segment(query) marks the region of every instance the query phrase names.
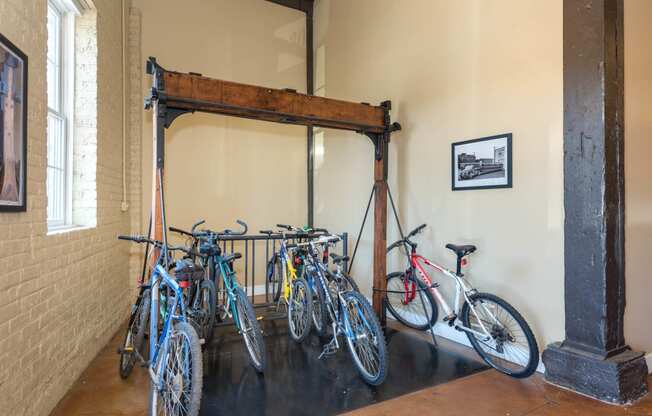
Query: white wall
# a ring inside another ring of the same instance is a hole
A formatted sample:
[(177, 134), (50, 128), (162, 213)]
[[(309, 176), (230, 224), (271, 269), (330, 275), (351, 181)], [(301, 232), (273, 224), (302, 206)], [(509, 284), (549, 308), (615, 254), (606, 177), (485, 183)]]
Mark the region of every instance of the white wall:
[[(430, 226), (419, 238), (421, 253), (454, 267), (454, 256), (444, 248), (445, 242), (474, 243), (480, 247), (467, 272), (471, 281), (479, 288), (503, 296), (528, 318), (542, 348), (549, 342), (564, 339), (563, 276), (562, 1), (538, 0), (524, 2), (473, 0), (413, 0), (407, 8), (404, 2), (385, 0), (317, 0), (317, 23), (318, 79), (324, 79), (326, 96), (375, 103), (391, 98), (393, 105), (392, 117), (403, 125), (404, 131), (393, 135), (390, 151), (390, 186), (398, 203), (403, 226), (410, 229), (424, 222)], [(323, 158), (316, 181), (316, 222), (329, 227), (357, 232), (372, 185), (372, 147), (368, 139), (353, 134), (330, 131), (325, 132)], [(451, 142), (509, 132), (514, 134), (514, 185), (513, 189), (453, 192), (450, 188)], [(353, 272), (367, 294), (371, 293), (371, 252), (372, 226), (370, 222)], [(390, 215), (390, 241), (397, 237)], [(392, 259), (390, 271), (404, 266)]]
[[(180, 117), (166, 133), (165, 183), (168, 224), (187, 228), (199, 218), (207, 219), (207, 226), (216, 229), (233, 226), (236, 218), (247, 221), (254, 232), (280, 222), (304, 224), (307, 218), (306, 195), (306, 128), (199, 113)], [(181, 3), (173, 0), (134, 0), (134, 4), (142, 13), (142, 57), (155, 56), (164, 68), (182, 72), (198, 72), (210, 77), (276, 88), (292, 88), (305, 92), (306, 80), (305, 47), (305, 18), (303, 13), (260, 0), (191, 0)], [(151, 112), (145, 112), (143, 127), (143, 228), (148, 224), (151, 189), (152, 132)], [(151, 78), (142, 71), (144, 94), (151, 86)]]
[(652, 351), (652, 333), (649, 321), (652, 314), (652, 303), (649, 298), (652, 293), (652, 165), (649, 160), (652, 153), (652, 52), (649, 45), (652, 35), (652, 2), (645, 0), (625, 0), (625, 157), (626, 179), (626, 284), (627, 302), (625, 320), (625, 338), (632, 347), (639, 350)]

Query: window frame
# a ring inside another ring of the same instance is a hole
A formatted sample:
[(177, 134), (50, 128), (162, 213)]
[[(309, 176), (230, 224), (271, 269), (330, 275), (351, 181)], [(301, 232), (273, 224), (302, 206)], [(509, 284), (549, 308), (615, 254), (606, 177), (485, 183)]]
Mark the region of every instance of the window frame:
[[(63, 191), (57, 189), (57, 192), (62, 192), (63, 210), (63, 219), (53, 220), (46, 216), (48, 231), (57, 231), (75, 226), (72, 221), (72, 196), (73, 162), (74, 100), (75, 44), (75, 16), (78, 12), (69, 4), (59, 0), (48, 0), (48, 14), (51, 7), (59, 18), (58, 39), (58, 89), (58, 110), (51, 108), (48, 100), (47, 105), (48, 119), (51, 115), (62, 120), (65, 157), (64, 164), (64, 178)], [(50, 196), (45, 188), (49, 206)], [(46, 167), (51, 168), (47, 160)], [(49, 37), (49, 28), (47, 32)]]

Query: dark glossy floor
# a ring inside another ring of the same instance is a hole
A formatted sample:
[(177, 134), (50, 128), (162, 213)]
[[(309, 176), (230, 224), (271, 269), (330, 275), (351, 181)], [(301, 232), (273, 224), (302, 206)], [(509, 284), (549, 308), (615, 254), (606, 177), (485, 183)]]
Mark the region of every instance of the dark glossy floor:
[[(437, 349), (425, 334), (413, 332), (397, 325), (386, 330), (390, 356), (390, 366), (386, 382), (378, 388), (368, 387), (358, 376), (345, 346), (335, 355), (325, 360), (318, 360), (322, 342), (314, 335), (299, 346), (289, 339), (285, 320), (264, 321), (265, 338), (268, 354), (268, 368), (264, 376), (259, 376), (250, 366), (240, 337), (232, 331), (232, 327), (218, 328), (213, 342), (207, 346), (204, 357), (205, 367), (204, 392), (201, 415), (329, 415), (352, 410), (391, 399), (404, 394), (429, 387), (480, 371), (485, 368), (471, 350), (440, 338)], [(118, 358), (115, 352), (123, 336), (122, 329), (95, 359), (53, 411), (51, 416), (88, 416), (92, 415), (133, 416), (146, 414), (149, 385), (145, 369), (136, 368), (128, 380), (121, 380), (117, 372)]]
[(228, 328), (220, 329), (218, 340), (206, 348), (205, 363), (204, 392), (201, 415), (333, 415), (397, 397), (401, 395), (450, 381), (482, 370), (487, 367), (461, 353), (435, 347), (421, 337), (406, 331), (387, 329), (387, 339), (389, 350), (389, 373), (384, 384), (376, 388), (367, 385), (358, 377), (345, 344), (337, 354), (321, 360), (317, 359), (322, 349), (322, 341), (314, 334), (301, 344), (297, 344), (288, 338), (286, 320), (266, 321), (264, 327), (268, 361), (265, 376), (260, 376), (248, 364), (248, 359), (241, 339)]

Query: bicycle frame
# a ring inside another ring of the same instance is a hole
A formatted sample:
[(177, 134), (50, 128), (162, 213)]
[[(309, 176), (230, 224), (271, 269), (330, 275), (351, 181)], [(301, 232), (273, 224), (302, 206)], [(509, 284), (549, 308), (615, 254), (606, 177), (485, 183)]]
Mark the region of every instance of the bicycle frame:
[(297, 271), (293, 264), (292, 259), (287, 249), (285, 240), (282, 240), (280, 246), (279, 255), (282, 260), (283, 270), (283, 293), (282, 297), (286, 304), (287, 303), (292, 293), (292, 283), (297, 277)]
[(238, 285), (237, 280), (232, 277), (236, 274), (231, 269), (227, 263), (223, 261), (223, 257), (215, 255), (214, 260), (218, 264), (222, 280), (228, 297), (228, 301), (231, 315), (236, 326), (239, 330), (243, 329), (240, 326), (240, 321), (238, 315), (237, 307), (235, 303), (235, 290)]
[[(159, 388), (159, 368), (162, 363), (161, 358), (166, 356), (167, 352), (168, 340), (171, 333), (171, 326), (173, 321), (177, 321), (186, 322), (184, 301), (182, 303), (183, 295), (182, 290), (178, 284), (167, 272), (160, 264), (156, 264), (150, 280), (151, 295), (150, 310), (150, 326), (149, 349), (150, 354), (149, 369), (150, 376), (156, 387)], [(150, 335), (158, 333), (160, 291), (162, 284), (173, 290), (175, 294), (174, 300), (166, 309), (167, 313), (164, 320), (161, 333), (158, 337)], [(180, 314), (174, 314), (178, 306)]]
[[(471, 301), (471, 297), (476, 291), (463, 277), (441, 266), (418, 254), (413, 249), (410, 255), (410, 265), (412, 269), (417, 271), (422, 281), (428, 286), (430, 291), (444, 311), (447, 318), (454, 320), (459, 315), (462, 305), (462, 299), (468, 303), (473, 313), (477, 316), (476, 308)], [(429, 267), (446, 276), (455, 282), (456, 290), (454, 304), (452, 308), (446, 300), (433, 282), (424, 265)], [(456, 328), (481, 336), (488, 340), (492, 336), (480, 319), (478, 320), (483, 332), (480, 332), (457, 323)], [(495, 319), (493, 314), (489, 314)]]

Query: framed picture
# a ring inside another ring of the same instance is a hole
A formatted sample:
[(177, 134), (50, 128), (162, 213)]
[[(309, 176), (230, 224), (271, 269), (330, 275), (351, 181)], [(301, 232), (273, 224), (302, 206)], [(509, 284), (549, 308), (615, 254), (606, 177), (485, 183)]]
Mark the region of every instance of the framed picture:
[(458, 142), (452, 144), (452, 190), (465, 190), (499, 188), (512, 188), (512, 133), (505, 134)]
[(26, 211), (26, 189), (27, 127), (27, 56), (5, 37), (0, 34), (0, 211)]

